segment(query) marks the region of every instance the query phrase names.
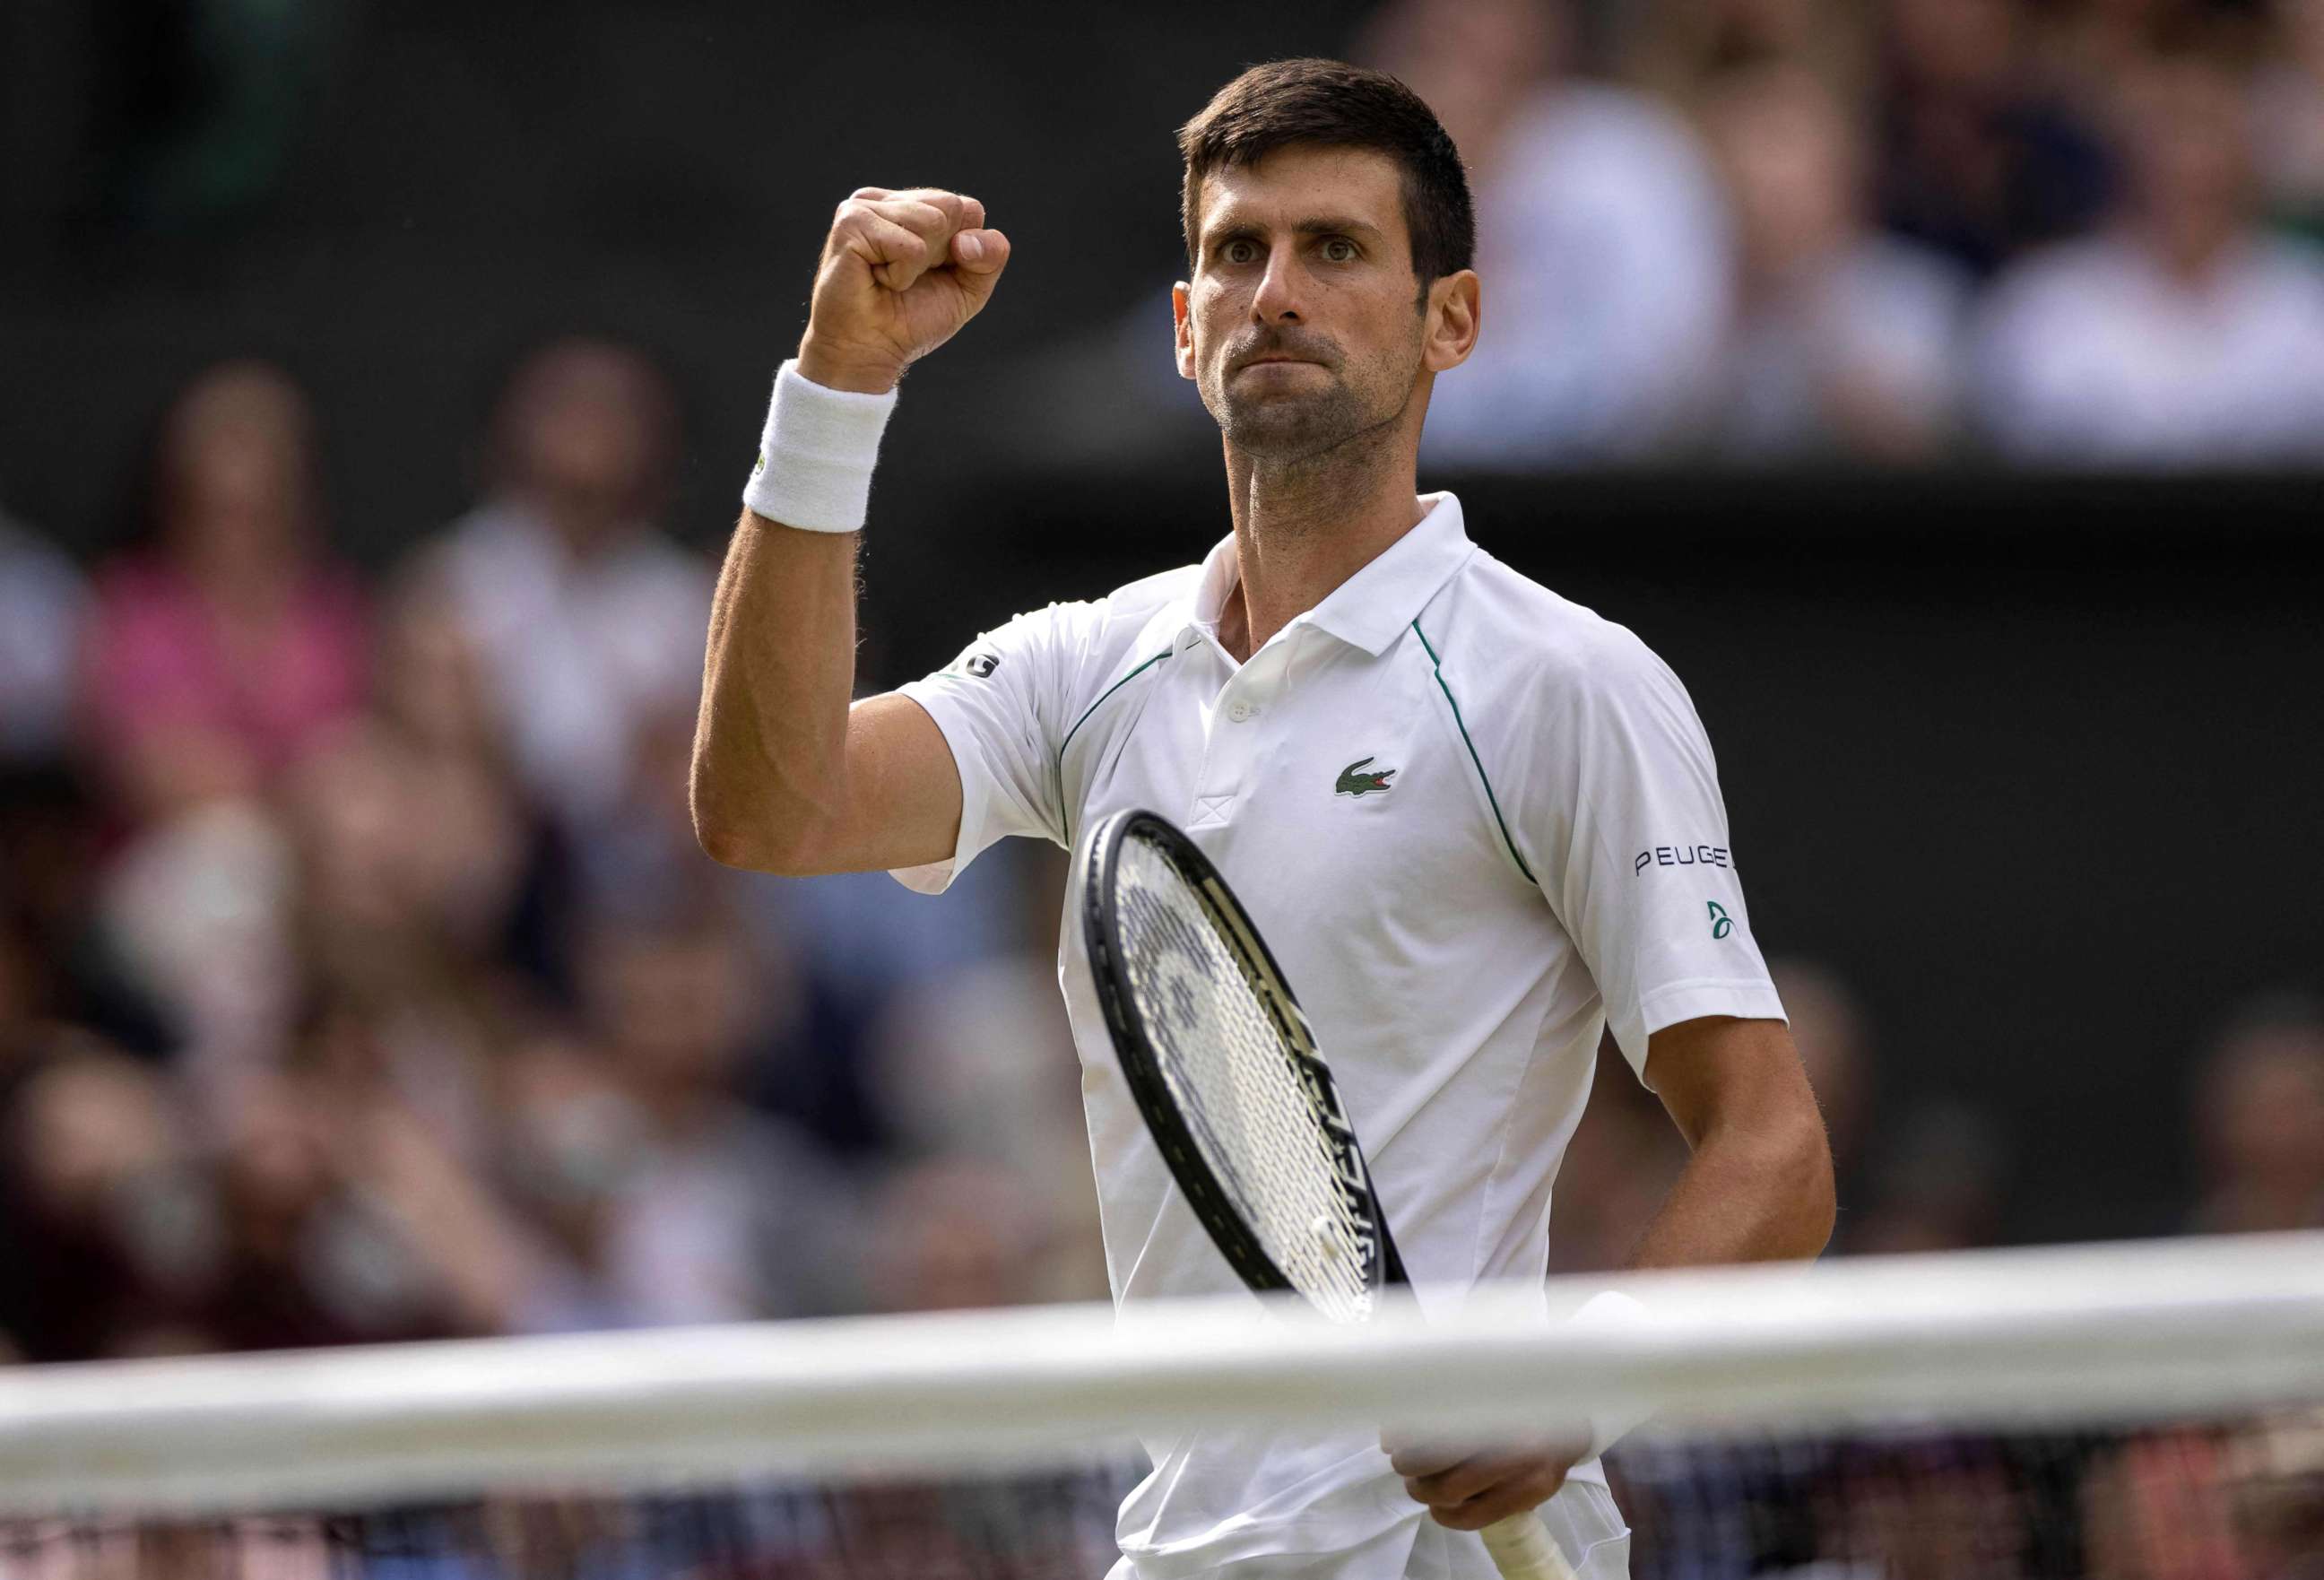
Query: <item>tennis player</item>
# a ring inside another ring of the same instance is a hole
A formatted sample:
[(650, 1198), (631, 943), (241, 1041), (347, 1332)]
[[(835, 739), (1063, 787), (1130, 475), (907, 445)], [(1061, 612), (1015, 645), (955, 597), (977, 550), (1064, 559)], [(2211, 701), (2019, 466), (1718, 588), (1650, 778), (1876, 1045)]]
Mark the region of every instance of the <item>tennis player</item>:
[[(856, 550), (878, 443), (905, 369), (955, 334), (992, 296), (1010, 252), (976, 199), (941, 190), (862, 188), (837, 209), (797, 358), (784, 365), (714, 606), (691, 791), (700, 841), (723, 863), (793, 874), (884, 868), (931, 892), (1004, 835), (1073, 843), (1112, 809), (1142, 805), (1177, 821), (1228, 875), (1296, 987), (1342, 1087), (1416, 1284), (1541, 1276), (1554, 1180), (1606, 1029), (1691, 1144), (1691, 1160), (1635, 1252), (1639, 1267), (1812, 1256), (1829, 1235), (1834, 1200), (1824, 1133), (1751, 929), (1711, 749), (1683, 685), (1633, 634), (1510, 570), (1471, 541), (1458, 498), (1416, 492), (1416, 450), (1434, 384), (1471, 354), (1482, 325), (1471, 199), (1459, 153), (1426, 106), (1388, 76), (1307, 59), (1257, 66), (1226, 86), (1181, 133), (1188, 278), (1174, 290), (1176, 361), (1222, 429), (1231, 530), (1199, 564), (1021, 616), (976, 640), (943, 672), (852, 706)], [(1532, 1506), (1590, 1580), (1627, 1573), (1628, 1532), (1581, 1434), (1489, 1449), (1252, 1429), (1153, 1444), (1156, 1467), (1120, 1511), (1121, 1576), (1461, 1577), (1494, 1573), (1474, 1529)], [(1241, 1288), (1176, 1190), (1121, 1079), (1072, 925), (1061, 969), (1078, 1049), (1113, 1291), (1122, 1303)], [(1554, 498), (1525, 529), (1554, 533)]]

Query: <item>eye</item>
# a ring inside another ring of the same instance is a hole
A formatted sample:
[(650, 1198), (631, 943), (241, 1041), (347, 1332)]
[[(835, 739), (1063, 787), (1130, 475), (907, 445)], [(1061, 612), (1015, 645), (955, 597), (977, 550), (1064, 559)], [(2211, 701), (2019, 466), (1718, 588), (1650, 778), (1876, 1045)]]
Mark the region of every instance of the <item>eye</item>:
[(1348, 263), (1355, 261), (1359, 254), (1355, 243), (1345, 237), (1336, 236), (1325, 239), (1321, 251), (1327, 261), (1336, 263)]
[(1257, 244), (1247, 238), (1235, 238), (1225, 243), (1220, 251), (1222, 261), (1231, 264), (1245, 264), (1255, 261), (1258, 255)]

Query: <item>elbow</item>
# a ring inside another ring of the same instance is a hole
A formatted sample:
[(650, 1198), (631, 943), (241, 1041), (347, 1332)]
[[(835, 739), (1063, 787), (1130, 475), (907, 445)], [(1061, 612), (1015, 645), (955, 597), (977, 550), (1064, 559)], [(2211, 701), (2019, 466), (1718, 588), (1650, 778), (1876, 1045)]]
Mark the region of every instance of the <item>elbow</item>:
[(769, 872), (768, 856), (761, 845), (745, 829), (706, 817), (697, 809), (692, 821), (697, 845), (705, 855), (723, 866), (752, 872)]
[(765, 817), (760, 808), (736, 806), (735, 799), (697, 767), (689, 786), (689, 814), (696, 843), (706, 856), (724, 866), (744, 871), (790, 875), (786, 870), (791, 855), (770, 836), (770, 827), (779, 820)]
[(705, 796), (697, 784), (691, 808), (693, 828), (698, 847), (712, 860), (728, 868), (786, 877), (816, 876), (835, 871), (807, 821), (774, 812), (742, 815), (719, 806), (714, 799)]

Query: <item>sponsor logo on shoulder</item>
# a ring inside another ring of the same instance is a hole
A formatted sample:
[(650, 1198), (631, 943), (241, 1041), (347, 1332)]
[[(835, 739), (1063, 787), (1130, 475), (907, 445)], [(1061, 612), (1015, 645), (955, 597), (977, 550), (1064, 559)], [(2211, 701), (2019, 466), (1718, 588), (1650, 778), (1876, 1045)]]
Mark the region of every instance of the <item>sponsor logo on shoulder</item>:
[(988, 678), (995, 671), (1001, 661), (999, 655), (994, 653), (979, 651), (971, 653), (963, 661), (962, 669), (970, 676), (980, 679)]
[(1392, 788), (1388, 780), (1399, 771), (1395, 768), (1370, 770), (1368, 766), (1375, 761), (1374, 757), (1367, 756), (1349, 765), (1340, 772), (1335, 786), (1335, 793), (1358, 798), (1374, 791), (1387, 791)]
[(1734, 922), (1717, 901), (1706, 901), (1711, 926), (1711, 934), (1714, 939), (1724, 939), (1733, 932)]
[(1729, 849), (1703, 845), (1658, 845), (1639, 851), (1634, 859), (1634, 878), (1651, 866), (1706, 866), (1732, 869)]

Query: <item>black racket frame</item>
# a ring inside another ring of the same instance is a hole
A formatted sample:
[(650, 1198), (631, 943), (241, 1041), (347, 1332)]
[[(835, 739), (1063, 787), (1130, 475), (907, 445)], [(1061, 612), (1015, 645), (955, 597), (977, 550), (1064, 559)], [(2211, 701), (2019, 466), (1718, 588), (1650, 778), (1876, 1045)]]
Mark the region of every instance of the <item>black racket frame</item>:
[(1188, 1122), (1170, 1092), (1130, 988), (1120, 947), (1114, 879), (1122, 848), (1131, 837), (1146, 837), (1179, 866), (1224, 925), (1219, 930), (1270, 1012), (1302, 1079), (1317, 1086), (1342, 1124), (1326, 1128), (1353, 1178), (1360, 1180), (1377, 1249), (1365, 1278), (1374, 1290), (1408, 1282), (1354, 1129), (1292, 992), (1258, 928), (1216, 867), (1188, 837), (1165, 817), (1144, 808), (1111, 813), (1090, 836), (1079, 883), (1082, 919), (1096, 992), (1124, 1076), (1151, 1135), (1191, 1209), (1246, 1285), (1258, 1292), (1297, 1291), (1246, 1223), (1203, 1155)]

